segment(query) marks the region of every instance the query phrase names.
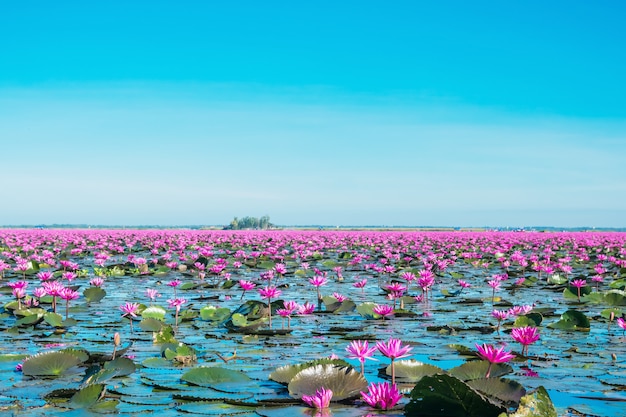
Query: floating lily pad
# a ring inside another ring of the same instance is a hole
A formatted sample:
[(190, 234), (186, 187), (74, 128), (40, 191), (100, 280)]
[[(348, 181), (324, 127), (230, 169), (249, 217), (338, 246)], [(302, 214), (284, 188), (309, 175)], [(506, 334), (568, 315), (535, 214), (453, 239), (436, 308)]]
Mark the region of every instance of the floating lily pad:
[(100, 301), (106, 296), (106, 292), (104, 289), (97, 287), (91, 287), (86, 289), (83, 291), (83, 295), (88, 302), (96, 302)]
[(359, 396), (361, 391), (366, 391), (368, 383), (355, 369), (326, 364), (328, 365), (318, 365), (304, 369), (294, 376), (289, 383), (288, 387), (289, 393), (293, 398), (301, 399), (303, 395), (315, 395), (317, 390), (323, 387), (333, 391), (333, 396), (332, 401), (340, 401), (355, 398)]
[(476, 379), (466, 382), (469, 386), (490, 397), (495, 398), (507, 404), (517, 405), (522, 397), (526, 394), (526, 391), (522, 385), (515, 381), (503, 378), (484, 378)]
[(69, 406), (73, 408), (88, 408), (95, 404), (99, 400), (101, 399), (105, 392), (105, 384), (93, 384), (85, 387), (76, 392), (70, 399)]
[[(467, 381), (484, 378), (489, 367), (489, 361), (479, 360), (477, 361), (470, 361), (449, 370), (448, 374), (464, 381)], [(509, 365), (505, 363), (498, 364), (492, 364), (490, 372), (490, 378), (497, 378), (509, 374), (513, 372), (513, 368)]]
[(561, 315), (561, 318), (558, 322), (552, 323), (547, 326), (548, 328), (564, 330), (571, 330), (590, 331), (590, 324), (589, 320), (582, 312), (575, 310), (569, 310)]
[[(416, 382), (424, 376), (428, 376), (436, 374), (445, 373), (445, 371), (438, 367), (415, 360), (411, 359), (412, 360), (400, 360), (395, 362), (395, 377), (407, 382)], [(391, 364), (385, 368), (386, 375), (391, 376)]]
[(206, 387), (211, 387), (218, 383), (226, 382), (245, 383), (251, 381), (251, 378), (246, 375), (245, 373), (238, 371), (216, 366), (217, 367), (200, 367), (189, 370), (181, 376), (181, 379), (186, 382), (196, 385)]
[(63, 374), (69, 369), (82, 363), (82, 361), (75, 355), (66, 352), (54, 351), (41, 353), (32, 356), (25, 360), (22, 366), (22, 371), (24, 375), (33, 376), (58, 376)]
[(332, 365), (346, 367), (350, 367), (349, 363), (343, 360), (337, 359), (329, 359), (325, 358), (294, 365), (286, 365), (278, 368), (269, 375), (269, 379), (282, 384), (288, 384), (293, 378), (296, 375), (301, 371), (308, 368), (319, 365)]
[(501, 413), (507, 411), (505, 407), (494, 404), (485, 396), (472, 388), (461, 380), (449, 375), (441, 375), (425, 376), (418, 382), (410, 394), (411, 401), (405, 406), (405, 416), (411, 417), (426, 416), (433, 417), (437, 416), (446, 417), (465, 417), (469, 416), (496, 417)]

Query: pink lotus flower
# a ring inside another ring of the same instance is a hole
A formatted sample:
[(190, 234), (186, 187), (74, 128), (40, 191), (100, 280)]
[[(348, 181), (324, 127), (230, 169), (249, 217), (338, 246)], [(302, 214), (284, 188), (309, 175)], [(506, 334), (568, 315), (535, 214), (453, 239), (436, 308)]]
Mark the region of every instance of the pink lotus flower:
[(326, 285), (327, 281), (327, 279), (323, 276), (319, 275), (315, 275), (314, 277), (309, 279), (309, 281), (312, 285), (316, 287), (317, 291), (317, 296), (318, 300), (322, 300), (321, 299), (320, 287)]
[(67, 319), (69, 314), (69, 306), (70, 300), (78, 299), (81, 295), (76, 291), (71, 290), (73, 289), (67, 288), (63, 288), (63, 289), (59, 291), (59, 297), (65, 300), (66, 300), (66, 313), (65, 317), (67, 321)]
[(168, 299), (167, 302), (170, 307), (171, 308), (175, 308), (175, 327), (179, 326), (178, 325), (178, 322), (180, 309), (183, 304), (187, 303), (187, 300), (183, 298), (175, 298), (173, 299)]
[(307, 302), (306, 301), (303, 305), (299, 306), (298, 310), (298, 314), (301, 315), (311, 315), (315, 310), (315, 305), (311, 303)]
[(372, 358), (375, 351), (376, 353), (377, 347), (375, 346), (370, 348), (368, 342), (364, 341), (354, 340), (345, 348), (348, 353), (348, 357), (351, 358), (358, 359), (361, 365), (361, 375), (364, 375), (364, 363), (366, 359), (376, 360)]
[(97, 287), (101, 287), (104, 283), (104, 279), (100, 277), (94, 277), (89, 282), (91, 286)]
[(267, 299), (268, 305), (269, 323), (269, 327), (272, 327), (271, 303), (271, 299), (279, 297), (283, 293), (274, 286), (266, 286), (266, 287), (259, 289), (259, 293), (263, 299)]
[(335, 292), (334, 291), (333, 296), (337, 301), (341, 303), (342, 302), (346, 300), (347, 300), (348, 297), (341, 294), (337, 292)]
[(362, 279), (364, 280), (361, 280), (352, 284), (354, 288), (359, 288), (362, 290), (362, 294), (364, 292), (364, 288), (367, 284), (367, 279)]
[(139, 303), (131, 303), (127, 302), (119, 307), (122, 312), (123, 312), (122, 317), (132, 316), (133, 317), (137, 317), (136, 313), (139, 307)]
[(373, 308), (373, 312), (383, 318), (392, 316), (394, 312), (394, 308), (392, 306), (388, 305), (377, 305)]
[(368, 386), (368, 393), (361, 392), (362, 400), (372, 407), (383, 410), (388, 410), (394, 407), (399, 402), (402, 397), (402, 395), (395, 384), (391, 384), (387, 381), (382, 383), (373, 383)]
[(319, 409), (324, 409), (329, 407), (333, 394), (332, 390), (321, 387), (316, 392), (316, 394), (311, 396), (307, 395), (302, 395), (302, 400), (310, 406)]
[(151, 302), (155, 302), (157, 297), (159, 297), (162, 295), (156, 289), (152, 289), (148, 288), (150, 289), (146, 289), (146, 294), (151, 301)]
[(513, 355), (509, 352), (504, 350), (504, 345), (497, 349), (492, 345), (485, 344), (481, 345), (475, 344), (478, 351), (478, 356), (484, 360), (486, 360), (490, 363), (486, 373), (485, 378), (489, 378), (492, 365), (495, 363), (504, 363), (509, 361), (515, 357), (515, 355)]
[(255, 288), (257, 286), (253, 282), (245, 280), (239, 280), (238, 284), (243, 291), (240, 299), (243, 299), (244, 296), (246, 291), (249, 291)]
[(410, 345), (402, 345), (402, 340), (391, 338), (385, 343), (380, 341), (376, 343), (376, 348), (385, 356), (391, 359), (392, 383), (395, 384), (395, 365), (394, 360), (397, 359), (407, 357), (412, 348)]
[(47, 281), (53, 278), (53, 273), (50, 271), (42, 271), (36, 274), (37, 278), (38, 278), (42, 281)]
[(580, 302), (581, 292), (581, 288), (585, 286), (586, 286), (587, 283), (586, 280), (579, 279), (571, 281), (571, 284), (572, 286), (577, 288), (577, 297), (579, 302)]
[(139, 307), (139, 303), (131, 303), (127, 302), (119, 307), (122, 312), (123, 312), (122, 317), (128, 317), (130, 325), (130, 330), (132, 334), (133, 331), (132, 317), (137, 317), (136, 313)]
[(515, 328), (511, 331), (511, 335), (514, 340), (522, 344), (522, 355), (526, 355), (528, 350), (528, 346), (533, 343), (539, 340), (540, 336), (537, 330), (537, 328), (528, 326), (523, 327)]

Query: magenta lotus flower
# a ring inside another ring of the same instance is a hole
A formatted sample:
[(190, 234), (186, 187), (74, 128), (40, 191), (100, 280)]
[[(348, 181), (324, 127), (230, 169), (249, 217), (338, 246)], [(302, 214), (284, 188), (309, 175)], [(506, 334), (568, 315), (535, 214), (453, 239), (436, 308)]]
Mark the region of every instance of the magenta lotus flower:
[(337, 292), (335, 292), (334, 291), (333, 296), (337, 301), (341, 303), (346, 300), (348, 299), (348, 297), (341, 294)]
[(408, 283), (415, 281), (417, 278), (414, 273), (410, 272), (402, 272), (404, 273), (400, 274), (400, 278), (404, 279)]
[(504, 363), (509, 361), (516, 356), (509, 352), (504, 350), (504, 345), (499, 348), (495, 348), (493, 345), (487, 344), (480, 345), (476, 344), (475, 345), (478, 351), (478, 356), (484, 360), (486, 360), (490, 363), (486, 373), (485, 378), (489, 378), (491, 369), (494, 363)]
[(393, 316), (394, 312), (394, 308), (392, 306), (388, 305), (377, 305), (373, 308), (373, 312), (383, 318), (383, 320), (387, 317)]
[(155, 289), (148, 288), (147, 290), (146, 288), (146, 296), (150, 299), (152, 303), (156, 301), (156, 298), (161, 296), (161, 294)]
[(625, 320), (621, 317), (619, 318), (617, 318), (616, 322), (619, 327), (623, 330), (623, 334), (626, 333), (626, 320)]
[(136, 313), (139, 307), (139, 303), (133, 303), (127, 302), (119, 307), (122, 312), (123, 312), (122, 317), (127, 317), (129, 318), (130, 328), (131, 333), (133, 332), (132, 317), (137, 317)]
[(67, 279), (68, 283), (70, 283), (78, 276), (73, 272), (68, 272), (70, 271), (62, 273), (62, 277), (63, 279)]
[(25, 297), (26, 295), (26, 290), (23, 288), (17, 287), (12, 289), (12, 294), (16, 299), (18, 303), (18, 310), (21, 310), (22, 306), (21, 305), (21, 299)]
[(315, 305), (311, 303), (307, 302), (303, 303), (305, 304), (299, 306), (298, 309), (298, 314), (301, 315), (311, 315), (315, 310)]
[(104, 283), (104, 279), (100, 277), (95, 277), (91, 279), (89, 283), (92, 286), (97, 287), (101, 287)]
[(315, 395), (303, 395), (302, 400), (310, 406), (317, 409), (325, 409), (329, 407), (333, 394), (332, 390), (322, 387), (317, 390)]
[(386, 357), (390, 358), (391, 362), (392, 379), (392, 383), (395, 384), (395, 359), (407, 357), (412, 348), (410, 345), (402, 345), (402, 340), (391, 338), (385, 343), (380, 341), (376, 343), (376, 348)]
[(322, 299), (320, 291), (320, 287), (326, 285), (328, 279), (323, 276), (319, 275), (315, 275), (314, 277), (309, 279), (309, 281), (312, 285), (316, 287), (317, 291), (317, 294), (318, 302)]
[(53, 278), (54, 274), (50, 271), (42, 271), (36, 274), (37, 278), (41, 280), (42, 281), (47, 281)]
[(180, 309), (183, 304), (187, 303), (187, 300), (183, 298), (175, 298), (173, 299), (168, 299), (167, 302), (170, 307), (171, 308), (175, 308), (175, 326), (177, 329), (179, 316)]
[(539, 340), (540, 336), (537, 328), (529, 326), (525, 326), (523, 327), (515, 328), (511, 331), (511, 335), (514, 340), (518, 342), (522, 345), (522, 355), (527, 355), (529, 345)]
[(269, 324), (270, 330), (272, 326), (271, 303), (271, 299), (279, 297), (283, 293), (274, 286), (266, 286), (266, 287), (259, 289), (259, 293), (263, 299), (267, 299), (268, 304)]
[(274, 269), (275, 273), (281, 276), (282, 276), (287, 273), (287, 269), (285, 265), (286, 264), (278, 263), (276, 265), (275, 263)]
[(580, 303), (581, 289), (582, 287), (586, 286), (587, 282), (586, 280), (578, 279), (571, 281), (571, 283), (570, 283), (572, 286), (577, 288), (577, 294), (578, 300)]
[(501, 324), (501, 322), (507, 318), (508, 318), (509, 314), (509, 312), (505, 310), (493, 310), (491, 314), (492, 316), (498, 320), (497, 328), (496, 330), (499, 335), (499, 331)]
[(368, 341), (353, 340), (346, 348), (347, 353), (348, 351), (348, 357), (351, 358), (358, 359), (361, 365), (361, 375), (364, 375), (364, 364), (366, 359), (375, 360), (372, 355), (377, 351), (377, 346), (369, 347)]
[(363, 279), (352, 284), (354, 288), (360, 288), (362, 293), (364, 292), (364, 288), (367, 284), (367, 279)]
[(69, 314), (69, 304), (71, 300), (77, 299), (81, 296), (80, 295), (77, 291), (73, 291), (72, 289), (68, 288), (63, 288), (63, 289), (59, 291), (59, 297), (65, 300), (66, 300), (66, 313), (65, 317), (67, 321), (67, 319)]
[(520, 306), (515, 306), (511, 307), (508, 311), (509, 316), (514, 316), (525, 315), (531, 312), (533, 308), (533, 305), (522, 305)]
[(46, 281), (42, 282), (42, 286), (45, 290), (47, 294), (53, 297), (52, 306), (53, 312), (56, 312), (56, 300), (59, 295), (59, 292), (65, 287), (57, 281)]
[(384, 382), (382, 383), (373, 383), (368, 386), (368, 393), (361, 392), (362, 400), (372, 407), (383, 410), (388, 410), (392, 408), (402, 399), (402, 395), (399, 391), (395, 383)]
[(239, 280), (238, 284), (243, 291), (240, 299), (242, 300), (246, 292), (251, 290), (255, 288), (257, 286), (253, 282), (245, 280)]
[(176, 279), (177, 280), (173, 280), (167, 283), (166, 285), (172, 287), (174, 291), (174, 298), (178, 297), (177, 296), (177, 287), (181, 285), (182, 283), (180, 280)]

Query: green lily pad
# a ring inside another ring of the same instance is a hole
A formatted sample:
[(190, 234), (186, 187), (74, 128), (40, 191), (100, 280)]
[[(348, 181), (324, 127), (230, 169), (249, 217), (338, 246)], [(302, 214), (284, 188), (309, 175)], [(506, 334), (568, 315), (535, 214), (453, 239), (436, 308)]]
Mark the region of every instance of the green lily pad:
[(82, 361), (75, 355), (65, 352), (55, 351), (40, 353), (25, 360), (22, 366), (22, 371), (24, 375), (33, 376), (57, 376), (61, 375), (69, 369), (82, 363)]
[(142, 318), (147, 319), (153, 319), (163, 321), (167, 312), (163, 307), (157, 306), (150, 306), (146, 308), (145, 308), (141, 314)]
[(143, 331), (159, 332), (162, 328), (164, 326), (163, 322), (157, 319), (153, 318), (144, 318), (144, 319), (140, 321), (139, 326)]
[(547, 326), (548, 328), (564, 330), (571, 330), (590, 331), (590, 324), (589, 320), (582, 312), (575, 310), (569, 310), (561, 315), (561, 318), (558, 322), (552, 323)]
[(191, 384), (206, 387), (211, 387), (218, 383), (227, 382), (242, 383), (246, 383), (252, 380), (245, 373), (238, 371), (216, 366), (217, 367), (200, 367), (189, 370), (181, 376), (182, 380)]
[(490, 397), (495, 398), (507, 404), (512, 404), (517, 405), (522, 397), (526, 394), (525, 388), (517, 382), (512, 380), (503, 378), (501, 379), (489, 377), (491, 378), (483, 378), (472, 380), (467, 382), (468, 385), (478, 391)]
[(411, 417), (426, 416), (433, 417), (437, 416), (446, 417), (465, 417), (469, 416), (496, 417), (502, 412), (506, 411), (505, 407), (494, 404), (485, 396), (472, 388), (461, 380), (449, 375), (441, 374), (442, 375), (425, 376), (419, 381), (410, 393), (410, 401), (405, 408), (405, 416)]
[(57, 313), (49, 312), (44, 315), (44, 321), (48, 324), (53, 327), (63, 327), (63, 317), (59, 314)]
[[(396, 378), (400, 379), (404, 382), (416, 382), (425, 376), (445, 373), (445, 371), (441, 368), (412, 359), (408, 360), (400, 360), (395, 362), (395, 374)], [(385, 368), (386, 375), (391, 376), (391, 364)]]
[(70, 407), (75, 408), (89, 408), (97, 402), (102, 398), (105, 392), (105, 384), (93, 384), (85, 387), (76, 392), (71, 398), (69, 403)]
[(358, 372), (352, 368), (341, 367), (333, 365), (327, 364), (325, 365), (318, 365), (304, 369), (294, 376), (289, 383), (288, 388), (291, 397), (301, 399), (303, 395), (315, 395), (318, 390), (323, 387), (333, 391), (332, 401), (340, 401), (359, 397), (361, 391), (366, 391), (368, 384), (366, 379)]
[(97, 302), (103, 299), (106, 295), (107, 294), (105, 290), (101, 288), (97, 287), (91, 287), (89, 288), (88, 288), (83, 291), (83, 295), (87, 301), (87, 302), (91, 303), (92, 302)]
[(310, 367), (321, 365), (332, 365), (346, 367), (350, 367), (349, 363), (343, 360), (324, 358), (294, 365), (286, 365), (278, 368), (269, 375), (269, 379), (282, 384), (288, 384), (293, 378), (296, 375), (301, 371)]
[[(470, 361), (449, 370), (448, 374), (457, 378), (463, 381), (467, 381), (484, 378), (489, 367), (489, 361), (478, 360), (476, 361)], [(509, 365), (505, 363), (496, 364), (492, 364), (490, 372), (490, 378), (497, 378), (512, 373), (514, 369)]]

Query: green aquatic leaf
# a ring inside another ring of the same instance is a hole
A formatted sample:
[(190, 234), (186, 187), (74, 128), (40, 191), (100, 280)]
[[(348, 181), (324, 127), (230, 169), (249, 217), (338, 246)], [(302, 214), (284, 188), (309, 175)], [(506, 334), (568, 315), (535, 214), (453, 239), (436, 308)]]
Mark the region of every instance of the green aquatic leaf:
[(70, 353), (58, 351), (51, 351), (34, 355), (25, 360), (22, 366), (22, 374), (29, 376), (59, 376), (66, 372), (69, 369), (82, 363), (79, 357)]
[(366, 379), (357, 371), (350, 367), (341, 367), (329, 364), (324, 365), (318, 365), (304, 369), (294, 376), (288, 384), (289, 393), (291, 397), (301, 399), (303, 395), (315, 395), (318, 390), (323, 387), (332, 390), (333, 394), (332, 401), (340, 401), (359, 397), (361, 391), (366, 391), (368, 384)]
[(484, 395), (475, 390), (461, 380), (449, 375), (441, 374), (442, 375), (425, 376), (416, 384), (410, 394), (410, 401), (405, 408), (405, 416), (412, 417), (424, 416), (433, 417), (437, 416), (446, 417), (496, 417), (502, 412), (506, 411), (505, 407), (493, 403)]

